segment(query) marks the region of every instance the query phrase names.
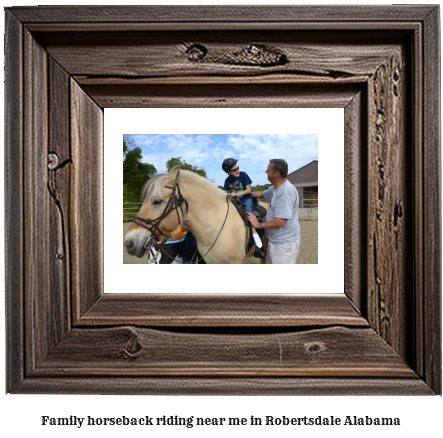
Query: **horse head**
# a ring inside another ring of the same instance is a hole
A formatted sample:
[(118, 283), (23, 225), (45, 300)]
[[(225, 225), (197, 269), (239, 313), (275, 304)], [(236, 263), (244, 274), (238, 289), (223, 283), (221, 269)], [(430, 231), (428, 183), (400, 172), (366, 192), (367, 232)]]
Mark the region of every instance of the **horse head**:
[(148, 248), (146, 244), (151, 237), (156, 242), (165, 239), (173, 230), (177, 228), (180, 222), (183, 218), (183, 208), (181, 207), (180, 196), (177, 192), (177, 184), (180, 174), (180, 170), (177, 166), (167, 175), (162, 174), (153, 177), (146, 183), (142, 193), (143, 203), (137, 215), (134, 219), (125, 237), (124, 244), (128, 253), (138, 257), (142, 257), (147, 252)]

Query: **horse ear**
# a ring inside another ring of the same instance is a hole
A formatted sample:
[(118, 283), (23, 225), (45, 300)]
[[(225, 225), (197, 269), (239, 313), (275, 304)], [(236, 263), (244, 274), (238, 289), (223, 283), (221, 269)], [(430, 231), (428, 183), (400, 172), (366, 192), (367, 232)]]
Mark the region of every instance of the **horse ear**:
[(178, 180), (180, 173), (180, 168), (179, 166), (175, 166), (174, 168), (170, 170), (169, 174), (165, 182), (165, 186), (166, 185), (173, 187), (176, 183)]

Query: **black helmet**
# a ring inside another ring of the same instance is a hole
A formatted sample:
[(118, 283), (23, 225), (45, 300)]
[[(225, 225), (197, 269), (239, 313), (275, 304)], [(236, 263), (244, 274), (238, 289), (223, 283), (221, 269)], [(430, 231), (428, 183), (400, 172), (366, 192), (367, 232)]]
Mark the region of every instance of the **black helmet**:
[(238, 160), (232, 158), (228, 158), (223, 161), (222, 168), (226, 173), (230, 170), (233, 165), (237, 163)]

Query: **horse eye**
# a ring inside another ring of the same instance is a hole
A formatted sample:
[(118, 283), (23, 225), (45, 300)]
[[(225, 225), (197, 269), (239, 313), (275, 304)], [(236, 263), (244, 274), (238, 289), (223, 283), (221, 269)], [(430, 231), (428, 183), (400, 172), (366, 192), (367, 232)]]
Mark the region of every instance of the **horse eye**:
[(154, 206), (158, 206), (158, 205), (162, 204), (163, 201), (159, 199), (155, 199), (154, 198), (153, 203)]

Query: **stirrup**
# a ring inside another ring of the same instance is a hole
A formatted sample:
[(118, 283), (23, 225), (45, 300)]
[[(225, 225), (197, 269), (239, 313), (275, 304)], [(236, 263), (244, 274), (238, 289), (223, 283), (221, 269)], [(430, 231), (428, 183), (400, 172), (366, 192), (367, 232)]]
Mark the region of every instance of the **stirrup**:
[(264, 259), (266, 256), (267, 251), (266, 250), (262, 250), (262, 248), (255, 247), (254, 257), (261, 259)]

